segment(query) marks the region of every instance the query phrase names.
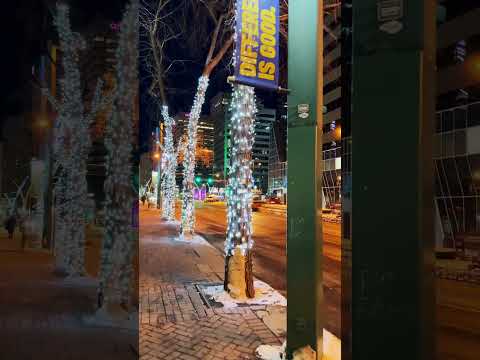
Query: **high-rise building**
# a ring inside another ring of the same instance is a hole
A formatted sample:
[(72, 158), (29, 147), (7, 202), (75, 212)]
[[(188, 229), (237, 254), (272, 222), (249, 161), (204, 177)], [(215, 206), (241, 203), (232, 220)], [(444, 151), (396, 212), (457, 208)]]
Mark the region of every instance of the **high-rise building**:
[(454, 1), (443, 1), (444, 17), (438, 29), (437, 52), (437, 110), (434, 140), (435, 201), (436, 247), (455, 249), (460, 256), (468, 257), (480, 253), (480, 78), (479, 74), (480, 32), (478, 25), (480, 18), (480, 9), (477, 4), (465, 4)]
[[(198, 122), (196, 156), (196, 160), (195, 173), (196, 175), (206, 179), (212, 176), (214, 171), (214, 126), (211, 117), (201, 116)], [(188, 129), (189, 113), (179, 113), (175, 118), (174, 135), (175, 143), (177, 143), (188, 134)], [(177, 183), (180, 183), (183, 176), (183, 170), (180, 158), (180, 163), (177, 169)]]
[(221, 180), (227, 179), (228, 173), (230, 155), (229, 151), (230, 145), (230, 130), (229, 126), (230, 122), (226, 120), (230, 118), (229, 109), (229, 104), (230, 100), (229, 95), (222, 92), (220, 92), (210, 100), (210, 117), (214, 126), (214, 164), (213, 169), (216, 179)]
[(328, 207), (335, 207), (339, 206), (341, 199), (341, 144), (342, 112), (343, 95), (342, 70), (344, 59), (342, 56), (342, 31), (341, 10), (339, 1), (329, 1), (327, 5), (330, 5), (324, 16), (324, 74), (323, 97), (324, 104), (323, 129), (323, 156), (323, 194), (324, 204)]
[(282, 158), (279, 150), (280, 146), (278, 144), (277, 136), (277, 132), (274, 127), (271, 134), (270, 143), (269, 155), (268, 170), (268, 194), (273, 195), (280, 198), (284, 201), (286, 201), (287, 187), (287, 162), (285, 158)]
[(268, 170), (270, 151), (271, 139), (276, 118), (276, 109), (266, 108), (260, 101), (257, 105), (257, 112), (255, 122), (255, 139), (252, 150), (253, 171), (254, 185), (265, 194), (268, 190)]
[[(268, 191), (268, 170), (271, 139), (276, 118), (276, 109), (266, 108), (260, 100), (257, 104), (257, 112), (255, 122), (255, 138), (252, 150), (252, 159), (253, 163), (252, 170), (255, 187), (265, 193)], [(230, 131), (230, 122), (231, 116), (229, 108), (230, 98), (228, 94), (219, 93), (211, 100), (210, 107), (210, 116), (215, 127), (214, 136), (214, 173), (216, 179), (227, 179), (230, 162), (230, 150), (231, 146)]]

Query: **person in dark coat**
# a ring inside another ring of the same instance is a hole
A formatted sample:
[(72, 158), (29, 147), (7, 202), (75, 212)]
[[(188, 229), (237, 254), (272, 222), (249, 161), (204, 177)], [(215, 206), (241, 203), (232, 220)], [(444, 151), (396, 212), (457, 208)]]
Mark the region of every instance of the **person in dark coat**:
[(15, 214), (13, 214), (9, 216), (5, 222), (5, 229), (8, 231), (10, 240), (11, 239), (13, 239), (13, 235), (15, 230), (16, 224), (16, 218)]

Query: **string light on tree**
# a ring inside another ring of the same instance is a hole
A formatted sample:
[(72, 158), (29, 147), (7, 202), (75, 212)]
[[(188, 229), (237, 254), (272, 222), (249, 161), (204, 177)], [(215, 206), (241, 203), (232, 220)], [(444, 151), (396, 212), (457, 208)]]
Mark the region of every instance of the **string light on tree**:
[(205, 95), (209, 82), (209, 78), (206, 76), (201, 76), (199, 79), (197, 90), (192, 109), (189, 115), (187, 142), (184, 159), (183, 184), (182, 214), (181, 235), (184, 236), (193, 234), (195, 225), (194, 208), (194, 180), (195, 162), (197, 139), (198, 122), (205, 99)]
[[(227, 205), (227, 237), (225, 242), (226, 268), (230, 267), (229, 260), (236, 255), (237, 250), (245, 259), (245, 272), (252, 272), (252, 266), (250, 250), (253, 246), (252, 233), (252, 191), (254, 186), (252, 172), (252, 148), (254, 141), (254, 122), (257, 109), (254, 88), (242, 85), (234, 85), (233, 99), (231, 105), (232, 118), (231, 129), (232, 144), (231, 157), (231, 166), (229, 170)], [(246, 296), (254, 297), (253, 280), (251, 276), (245, 276), (246, 282)], [(229, 281), (230, 274), (225, 275), (225, 290), (232, 291)]]
[(86, 176), (88, 153), (90, 146), (90, 126), (96, 114), (101, 110), (112, 100), (108, 97), (101, 98), (103, 82), (99, 79), (94, 95), (89, 113), (85, 115), (82, 97), (82, 89), (78, 61), (78, 51), (85, 48), (85, 43), (78, 33), (72, 32), (70, 21), (69, 8), (66, 4), (58, 2), (55, 23), (59, 37), (62, 54), (62, 63), (64, 71), (64, 77), (60, 82), (61, 98), (57, 101), (46, 88), (41, 90), (58, 113), (54, 126), (54, 139), (53, 143), (54, 169), (57, 180), (55, 187), (55, 238), (56, 264), (57, 270), (64, 271), (70, 275), (84, 275), (85, 271), (84, 259), (85, 249), (85, 211), (88, 197)]
[(134, 105), (137, 87), (132, 85), (138, 81), (137, 65), (138, 53), (138, 1), (132, 0), (126, 11), (122, 23), (116, 55), (116, 95), (111, 114), (107, 127), (105, 143), (107, 150), (107, 175), (104, 186), (106, 198), (105, 203), (105, 230), (102, 248), (99, 291), (100, 300), (105, 310), (110, 305), (129, 304), (132, 289), (131, 282), (133, 278), (133, 256), (135, 252), (136, 236), (131, 228), (134, 199), (134, 192), (132, 188), (132, 153)]
[(173, 128), (174, 122), (173, 118), (169, 116), (168, 106), (162, 106), (162, 116), (164, 120), (165, 130), (165, 138), (163, 147), (162, 168), (162, 172), (163, 174), (161, 187), (162, 197), (162, 216), (169, 221), (173, 221), (175, 214), (175, 204), (176, 186), (175, 173), (177, 165), (177, 154), (174, 146), (173, 133)]

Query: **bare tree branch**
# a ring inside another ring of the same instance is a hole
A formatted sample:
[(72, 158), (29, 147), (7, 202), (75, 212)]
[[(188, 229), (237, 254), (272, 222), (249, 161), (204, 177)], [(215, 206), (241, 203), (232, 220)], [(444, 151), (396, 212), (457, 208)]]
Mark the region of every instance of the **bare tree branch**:
[(223, 13), (216, 22), (216, 27), (213, 35), (212, 40), (210, 47), (209, 52), (206, 59), (205, 65), (207, 65), (211, 62), (216, 46), (220, 29), (222, 25), (223, 20), (225, 16)]
[(213, 70), (218, 64), (222, 59), (225, 54), (229, 49), (232, 45), (234, 41), (234, 35), (232, 35), (224, 44), (223, 46), (215, 57), (208, 63), (204, 69), (203, 74), (204, 75), (209, 76)]

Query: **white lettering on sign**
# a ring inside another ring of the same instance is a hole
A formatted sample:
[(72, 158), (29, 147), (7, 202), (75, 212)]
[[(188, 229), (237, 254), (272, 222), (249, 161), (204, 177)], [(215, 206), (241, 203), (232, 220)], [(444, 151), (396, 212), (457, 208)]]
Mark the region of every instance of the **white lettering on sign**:
[(298, 112), (300, 113), (304, 113), (309, 111), (309, 104), (299, 104), (298, 107)]

